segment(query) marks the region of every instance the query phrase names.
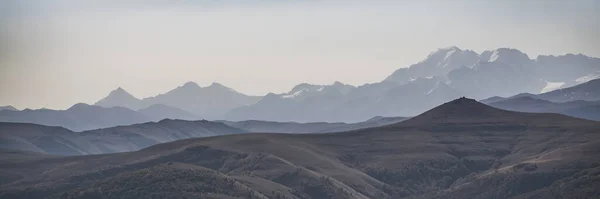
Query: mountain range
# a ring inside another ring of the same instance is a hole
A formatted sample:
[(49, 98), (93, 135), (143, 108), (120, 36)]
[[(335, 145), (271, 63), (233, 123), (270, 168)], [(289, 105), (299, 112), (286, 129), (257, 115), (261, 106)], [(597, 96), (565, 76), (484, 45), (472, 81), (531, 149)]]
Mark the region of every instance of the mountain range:
[(0, 106), (0, 111), (5, 110), (13, 111), (17, 111), (19, 110), (12, 106)]
[(384, 126), (336, 133), (312, 134), (237, 134), (205, 138), (195, 138), (155, 145), (138, 151), (103, 155), (60, 157), (12, 151), (1, 151), (0, 176), (0, 198), (150, 198), (290, 198), (294, 199), (323, 198), (468, 198), (480, 199), (527, 198), (597, 198), (600, 194), (598, 187), (600, 176), (600, 123), (552, 113), (527, 113), (507, 111), (491, 107), (472, 99), (460, 98), (441, 105), (405, 121)]
[[(374, 117), (403, 117), (414, 116), (449, 100), (464, 96), (480, 99), (487, 104), (493, 101), (526, 96), (557, 103), (581, 100), (590, 101), (600, 100), (600, 68), (600, 59), (578, 54), (569, 54), (558, 56), (539, 56), (534, 59), (516, 49), (504, 48), (477, 53), (470, 50), (463, 50), (457, 47), (441, 48), (430, 54), (423, 60), (408, 67), (398, 69), (381, 82), (355, 86), (338, 82), (328, 85), (299, 84), (288, 92), (279, 94), (270, 93), (265, 96), (248, 96), (218, 83), (203, 87), (193, 82), (188, 82), (166, 93), (142, 99), (138, 99), (121, 88), (117, 88), (92, 106), (80, 104), (75, 105), (69, 109), (57, 111), (46, 109), (20, 111), (10, 106), (0, 108), (0, 121), (9, 122), (21, 122), (64, 127), (74, 131), (79, 131), (170, 119), (196, 120), (201, 119), (225, 121), (265, 121), (291, 123), (360, 123)], [(596, 114), (585, 108), (571, 110), (567, 113), (553, 110), (530, 110), (523, 108), (494, 105), (493, 106), (519, 111), (549, 112), (562, 113), (589, 119), (597, 119)]]
[(596, 79), (576, 86), (557, 90), (540, 94), (523, 93), (506, 98), (497, 96), (482, 100), (480, 101), (494, 107), (508, 110), (524, 112), (545, 113), (558, 113), (585, 119), (600, 121), (600, 95), (598, 92), (598, 88), (600, 88), (600, 79)]
[[(454, 47), (440, 49), (432, 53), (424, 60), (408, 67), (400, 68), (381, 82), (356, 87), (338, 82), (331, 85), (320, 85), (300, 84), (287, 93), (281, 94), (270, 93), (254, 104), (233, 109), (224, 116), (228, 120), (257, 120), (315, 122), (322, 121), (335, 122), (339, 121), (350, 122), (363, 121), (376, 116), (413, 116), (449, 100), (464, 96), (480, 99), (496, 96), (510, 96), (520, 93), (532, 93), (537, 94), (577, 85), (600, 77), (600, 59), (582, 55), (542, 56), (532, 59), (525, 54), (515, 49), (503, 48), (479, 53)], [(587, 95), (598, 94), (600, 86), (590, 84)]]
[(223, 114), (234, 108), (255, 103), (261, 97), (253, 96), (248, 96), (238, 92), (219, 83), (214, 83), (206, 87), (201, 87), (197, 84), (193, 82), (187, 82), (187, 83), (163, 94), (152, 97), (145, 98), (141, 100), (133, 96), (120, 87), (115, 90), (110, 92), (108, 96), (98, 101), (95, 105), (106, 107), (125, 107), (133, 110), (137, 110), (147, 108), (153, 105), (164, 105), (175, 108), (181, 109), (200, 117), (204, 119), (220, 119)]
[(15, 110), (0, 110), (0, 122), (8, 122), (31, 123), (52, 126), (60, 126), (75, 131), (81, 131), (118, 126), (123, 125), (128, 125), (160, 120), (165, 119), (175, 119), (196, 120), (200, 117), (179, 109), (162, 105), (155, 105), (136, 111), (122, 107), (114, 107), (106, 108), (98, 106), (80, 103), (74, 105), (68, 109), (64, 110), (36, 109), (38, 110), (25, 109), (21, 111)]

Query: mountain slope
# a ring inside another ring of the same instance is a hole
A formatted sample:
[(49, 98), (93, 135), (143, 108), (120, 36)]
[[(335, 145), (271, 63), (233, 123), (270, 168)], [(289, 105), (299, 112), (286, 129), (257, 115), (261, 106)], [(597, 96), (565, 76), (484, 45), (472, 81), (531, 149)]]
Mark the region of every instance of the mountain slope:
[(399, 122), (408, 119), (404, 117), (376, 117), (366, 121), (357, 123), (329, 123), (323, 122), (307, 123), (285, 122), (279, 122), (265, 121), (251, 120), (235, 122), (231, 121), (218, 121), (233, 127), (241, 129), (249, 132), (264, 133), (313, 133), (338, 132), (347, 131), (382, 126)]
[(191, 81), (185, 84), (164, 94), (156, 95), (158, 96), (143, 99), (144, 103), (149, 105), (154, 104), (162, 104), (187, 111), (191, 113), (199, 116), (205, 119), (219, 119), (228, 111), (234, 108), (255, 103), (260, 97), (248, 96), (240, 93), (234, 90), (217, 83), (214, 83), (207, 87), (201, 87)]
[(452, 70), (464, 67), (468, 67), (476, 63), (480, 59), (478, 54), (469, 50), (463, 50), (454, 46), (453, 47), (443, 48), (429, 54), (426, 59), (416, 64), (414, 64), (406, 68), (402, 68), (397, 70), (385, 79), (384, 81), (392, 81), (400, 83), (406, 83), (412, 79), (421, 78), (432, 76), (444, 76)]
[(123, 126), (80, 132), (74, 132), (64, 128), (22, 123), (0, 123), (0, 148), (4, 149), (26, 151), (58, 155), (78, 155), (111, 153), (133, 151), (141, 149), (156, 144), (189, 138), (231, 134), (245, 133), (245, 131), (231, 127), (221, 123), (206, 121), (194, 121), (172, 120), (166, 119), (159, 122), (151, 122), (127, 126)]
[(524, 112), (541, 113), (559, 113), (571, 116), (585, 119), (596, 120), (600, 119), (600, 112), (596, 111), (595, 107), (600, 105), (600, 101), (587, 101), (579, 100), (560, 103), (547, 101), (548, 100), (537, 99), (527, 96), (529, 97), (520, 97), (507, 99), (494, 102), (487, 104), (497, 108), (507, 110)]
[[(206, 189), (185, 189), (184, 193), (191, 197), (236, 198), (244, 190), (245, 198), (439, 198), (480, 198), (495, 199), (544, 195), (548, 198), (557, 198), (561, 195), (545, 191), (559, 183), (579, 180), (581, 175), (591, 177), (596, 174), (580, 172), (591, 171), (600, 165), (599, 123), (560, 115), (510, 112), (490, 107), (469, 99), (459, 99), (444, 104), (416, 117), (400, 123), (381, 127), (338, 133), (314, 134), (245, 134), (183, 140), (157, 145), (135, 152), (96, 156), (62, 157), (47, 159), (35, 159), (23, 162), (0, 164), (0, 171), (20, 176), (1, 185), (0, 194), (1, 198), (43, 197), (52, 196), (58, 198), (69, 196), (85, 198), (124, 194), (123, 190), (132, 190), (131, 194), (138, 195), (180, 193), (183, 187), (194, 187), (186, 176), (206, 176), (197, 172), (208, 171), (215, 181)], [(577, 187), (588, 190), (589, 194), (600, 194), (590, 181), (580, 181)], [(174, 178), (163, 173), (182, 176), (182, 180), (166, 180)], [(162, 184), (151, 184), (142, 179), (155, 180)], [(223, 178), (232, 179), (229, 183), (223, 183)], [(154, 188), (134, 189), (146, 185)], [(202, 179), (198, 187), (206, 187)], [(232, 189), (228, 194), (222, 189)]]
[(561, 89), (550, 92), (537, 95), (536, 98), (542, 99), (555, 102), (564, 102), (577, 100), (594, 101), (600, 101), (600, 79), (595, 79), (572, 87), (566, 88)]

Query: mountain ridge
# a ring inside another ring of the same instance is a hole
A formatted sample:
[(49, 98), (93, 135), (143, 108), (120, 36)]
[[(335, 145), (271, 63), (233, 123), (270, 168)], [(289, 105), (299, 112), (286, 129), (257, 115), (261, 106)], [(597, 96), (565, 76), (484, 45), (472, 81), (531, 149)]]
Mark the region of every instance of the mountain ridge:
[[(600, 123), (554, 114), (534, 114), (505, 111), (487, 106), (470, 99), (462, 98), (439, 106), (412, 119), (418, 122), (433, 115), (452, 113), (459, 117), (448, 120), (481, 127), (477, 129), (469, 128), (404, 128), (415, 121), (408, 120), (394, 125), (336, 133), (291, 135), (270, 133), (229, 135), (205, 138), (188, 139), (156, 145), (134, 152), (95, 156), (36, 158), (15, 163), (0, 164), (0, 170), (19, 176), (0, 186), (0, 197), (18, 198), (23, 196), (52, 197), (57, 198), (71, 196), (76, 198), (103, 197), (116, 194), (126, 197), (146, 197), (181, 192), (180, 188), (193, 185), (207, 187), (200, 190), (188, 190), (189, 194), (199, 197), (231, 198), (242, 194), (252, 198), (453, 198), (498, 199), (543, 194), (563, 182), (570, 187), (576, 185), (570, 179), (595, 178), (600, 160), (595, 154), (600, 151), (598, 143)], [(156, 180), (179, 179), (176, 184), (165, 184), (128, 192), (122, 190), (131, 190), (132, 182), (138, 182), (150, 185), (148, 181), (139, 181), (146, 176)], [(462, 117), (474, 118), (473, 112), (462, 113), (454, 111), (476, 109), (483, 114), (479, 121), (489, 121), (489, 126), (480, 126), (480, 122), (469, 123), (461, 121)], [(249, 192), (232, 189), (231, 184), (206, 180), (223, 178), (239, 184), (234, 187), (246, 187)], [(590, 183), (579, 183), (580, 188), (588, 194), (600, 194)], [(505, 116), (516, 117), (503, 119), (501, 124), (494, 121)], [(504, 127), (508, 125), (521, 125), (519, 129)], [(200, 175), (197, 170), (209, 171), (210, 174)], [(547, 126), (549, 121), (565, 121), (551, 123), (552, 127)], [(423, 127), (432, 122), (419, 122)]]

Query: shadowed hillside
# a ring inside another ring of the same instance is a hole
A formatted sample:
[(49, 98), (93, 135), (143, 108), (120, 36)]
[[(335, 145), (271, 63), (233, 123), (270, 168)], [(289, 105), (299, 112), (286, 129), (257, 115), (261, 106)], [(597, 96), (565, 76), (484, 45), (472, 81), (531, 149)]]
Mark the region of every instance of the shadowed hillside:
[(598, 196), (600, 192), (595, 181), (600, 164), (600, 123), (553, 114), (518, 113), (493, 108), (470, 99), (462, 98), (447, 103), (401, 123), (381, 127), (337, 133), (315, 134), (244, 134), (182, 140), (153, 146), (136, 152), (76, 157), (44, 157), (0, 164), (0, 171), (13, 177), (1, 185), (0, 198), (107, 198), (120, 197), (229, 198), (484, 198), (488, 199), (515, 198), (563, 198), (574, 189), (584, 198)]

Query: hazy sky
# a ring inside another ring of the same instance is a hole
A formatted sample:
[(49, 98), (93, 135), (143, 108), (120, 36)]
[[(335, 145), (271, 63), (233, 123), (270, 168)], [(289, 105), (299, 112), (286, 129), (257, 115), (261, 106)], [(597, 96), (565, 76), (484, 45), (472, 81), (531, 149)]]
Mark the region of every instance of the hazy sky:
[(566, 1), (544, 0), (503, 0), (493, 1), (471, 0), (418, 1), (288, 0), (223, 0), (135, 1), (70, 1), (0, 0), (0, 105), (13, 105), (19, 108), (67, 108), (77, 102), (93, 103), (120, 86), (137, 97), (142, 98), (165, 92), (188, 81), (193, 81), (204, 86), (216, 81), (246, 94), (257, 95), (286, 92), (298, 83), (330, 84), (336, 81), (357, 85), (380, 81), (400, 67), (406, 67), (423, 59), (432, 51), (443, 47), (454, 46), (479, 52), (500, 47), (518, 48), (532, 57), (542, 54), (581, 53), (600, 58), (600, 0), (576, 0)]

